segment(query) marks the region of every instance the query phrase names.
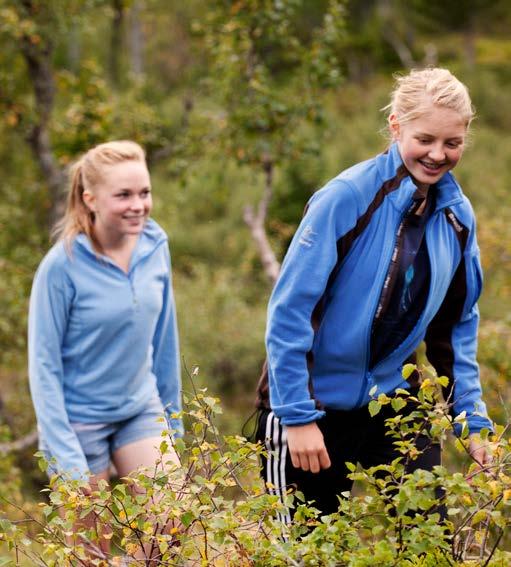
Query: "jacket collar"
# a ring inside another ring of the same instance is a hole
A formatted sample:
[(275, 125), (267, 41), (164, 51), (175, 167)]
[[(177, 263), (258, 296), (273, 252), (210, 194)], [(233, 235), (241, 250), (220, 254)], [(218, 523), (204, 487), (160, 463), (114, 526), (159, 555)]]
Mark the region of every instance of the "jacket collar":
[[(437, 211), (446, 207), (460, 203), (463, 199), (463, 194), (460, 187), (451, 172), (447, 172), (436, 184), (437, 191), (436, 208)], [(380, 154), (376, 159), (377, 166), (380, 176), (384, 182), (395, 177), (398, 169), (404, 165), (398, 147), (397, 143), (393, 142), (385, 153)], [(417, 188), (410, 175), (408, 174), (403, 179), (398, 190), (391, 195), (391, 200), (399, 210), (409, 205), (411, 199)]]
[[(143, 231), (139, 237), (131, 258), (130, 265), (130, 271), (142, 259), (149, 255), (162, 243), (167, 241), (167, 237), (165, 233), (157, 223), (153, 219), (148, 219)], [(89, 238), (85, 234), (81, 233), (75, 237), (74, 245), (88, 254), (106, 263), (118, 266), (109, 257), (99, 253), (95, 250)]]

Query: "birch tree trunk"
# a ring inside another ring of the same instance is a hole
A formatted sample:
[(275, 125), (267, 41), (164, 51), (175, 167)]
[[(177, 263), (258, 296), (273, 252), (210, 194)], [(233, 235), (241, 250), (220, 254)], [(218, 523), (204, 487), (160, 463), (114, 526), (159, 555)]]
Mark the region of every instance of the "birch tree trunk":
[(124, 17), (125, 13), (124, 0), (112, 0), (113, 16), (111, 30), (109, 60), (110, 76), (112, 84), (116, 87), (119, 86), (120, 78), (120, 68), (121, 56), (123, 45), (123, 36), (122, 36)]
[(141, 21), (144, 5), (143, 0), (134, 0), (131, 10), (130, 20), (129, 49), (131, 65), (131, 70), (135, 76), (141, 76), (144, 72), (144, 48), (145, 40), (143, 32), (142, 21)]

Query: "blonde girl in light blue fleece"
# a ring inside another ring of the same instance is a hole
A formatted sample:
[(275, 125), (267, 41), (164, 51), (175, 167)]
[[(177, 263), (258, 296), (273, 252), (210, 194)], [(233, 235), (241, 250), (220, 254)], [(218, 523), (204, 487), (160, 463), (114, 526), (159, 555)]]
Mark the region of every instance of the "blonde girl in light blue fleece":
[(41, 449), (51, 461), (50, 474), (89, 480), (92, 485), (101, 479), (108, 481), (112, 461), (120, 477), (125, 477), (140, 467), (153, 467), (158, 459), (162, 431), (168, 426), (175, 431), (181, 431), (181, 422), (172, 416), (181, 409), (181, 393), (178, 336), (172, 286), (170, 258), (166, 233), (149, 217), (152, 206), (151, 183), (142, 147), (131, 141), (116, 141), (99, 145), (88, 151), (74, 166), (66, 213), (57, 228), (58, 241), (42, 261), (35, 276), (30, 302), (29, 325), (29, 372), (31, 392), (37, 418)]

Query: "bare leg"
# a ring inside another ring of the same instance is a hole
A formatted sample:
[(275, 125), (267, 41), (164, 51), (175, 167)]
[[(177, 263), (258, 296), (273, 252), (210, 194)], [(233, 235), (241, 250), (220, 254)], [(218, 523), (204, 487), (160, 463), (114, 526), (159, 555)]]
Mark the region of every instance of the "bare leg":
[[(156, 463), (161, 460), (161, 455), (159, 448), (162, 438), (158, 436), (140, 440), (126, 445), (115, 451), (113, 455), (113, 461), (120, 477), (124, 477), (128, 476), (139, 468), (147, 468), (149, 471), (156, 470)], [(159, 550), (141, 549), (133, 556), (137, 559), (157, 559)], [(158, 463), (158, 467), (165, 466), (165, 461), (171, 461), (177, 464), (179, 463), (177, 455), (171, 449), (172, 453), (166, 454), (162, 464)], [(167, 532), (174, 526), (171, 522), (159, 529), (161, 533)]]
[[(113, 455), (113, 462), (120, 477), (126, 477), (140, 467), (151, 469), (155, 467), (157, 462), (161, 460), (161, 455), (159, 447), (163, 439), (159, 436), (140, 440), (123, 446), (116, 450)], [(171, 448), (170, 451), (165, 457), (164, 462), (169, 460), (177, 464), (179, 463), (177, 456)]]

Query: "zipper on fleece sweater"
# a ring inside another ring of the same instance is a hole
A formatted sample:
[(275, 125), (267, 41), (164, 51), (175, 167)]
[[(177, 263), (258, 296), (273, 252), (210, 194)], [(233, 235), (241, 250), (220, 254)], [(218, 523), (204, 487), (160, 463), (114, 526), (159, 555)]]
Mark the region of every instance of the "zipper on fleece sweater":
[(412, 203), (401, 216), (400, 220), (394, 232), (394, 238), (390, 260), (385, 266), (385, 278), (381, 287), (379, 295), (373, 311), (366, 339), (366, 360), (363, 380), (358, 399), (355, 407), (360, 407), (365, 392), (368, 386), (370, 390), (374, 384), (372, 372), (370, 368), (371, 340), (375, 322), (381, 315), (383, 307), (384, 292), (389, 286), (395, 276), (398, 264), (400, 239), (408, 215), (416, 205), (412, 198)]
[(128, 273), (127, 273), (116, 263), (109, 258), (105, 257), (105, 263), (110, 266), (119, 273), (121, 277), (128, 283), (132, 300), (132, 306), (134, 311), (138, 311), (139, 305), (137, 293), (133, 280), (134, 267), (130, 269)]

